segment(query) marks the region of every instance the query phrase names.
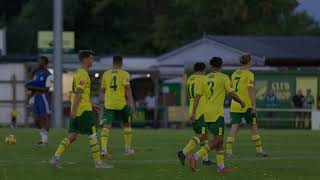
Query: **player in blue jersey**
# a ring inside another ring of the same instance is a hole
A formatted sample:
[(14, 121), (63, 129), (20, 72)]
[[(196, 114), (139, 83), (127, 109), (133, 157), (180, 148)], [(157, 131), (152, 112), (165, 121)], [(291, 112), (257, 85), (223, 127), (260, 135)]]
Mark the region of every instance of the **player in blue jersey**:
[(42, 56), (37, 59), (38, 64), (38, 68), (35, 70), (34, 75), (34, 79), (26, 84), (26, 88), (32, 92), (31, 96), (34, 96), (33, 113), (34, 118), (36, 126), (40, 129), (40, 134), (41, 140), (37, 143), (40, 145), (46, 145), (48, 142), (49, 120), (49, 116), (51, 113), (49, 99), (49, 90), (50, 88), (53, 84), (53, 78), (52, 74), (48, 71), (47, 66), (49, 62), (48, 58), (44, 56)]

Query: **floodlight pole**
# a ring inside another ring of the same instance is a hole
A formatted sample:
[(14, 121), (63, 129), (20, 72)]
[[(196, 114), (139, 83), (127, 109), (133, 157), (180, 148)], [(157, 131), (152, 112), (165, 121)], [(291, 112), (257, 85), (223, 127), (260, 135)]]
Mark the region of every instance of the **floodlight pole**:
[(54, 127), (59, 128), (63, 127), (62, 126), (62, 122), (63, 118), (62, 113), (63, 104), (62, 103), (62, 52), (63, 54), (62, 47), (62, 43), (63, 21), (63, 0), (53, 0), (53, 46), (54, 44), (53, 50), (54, 72), (54, 93), (53, 91), (54, 97), (53, 99), (54, 103), (53, 112), (54, 123)]

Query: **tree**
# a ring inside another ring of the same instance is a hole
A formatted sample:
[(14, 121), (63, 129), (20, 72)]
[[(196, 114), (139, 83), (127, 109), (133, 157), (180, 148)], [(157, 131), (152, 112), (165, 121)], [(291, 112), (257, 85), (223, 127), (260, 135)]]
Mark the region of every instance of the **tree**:
[[(202, 0), (200, 1), (188, 0), (75, 0), (64, 1), (64, 30), (75, 31), (76, 39), (76, 49), (91, 49), (100, 54), (118, 53), (134, 55), (138, 54), (151, 55), (158, 55), (192, 40), (201, 37), (203, 33), (219, 35), (320, 35), (319, 24), (316, 22), (305, 13), (296, 13), (295, 9), (298, 5), (297, 0)], [(42, 30), (52, 30), (52, 0), (30, 0), (23, 7), (21, 13), (16, 17), (11, 19), (8, 24), (8, 47), (9, 53), (37, 53), (36, 41), (37, 31)]]

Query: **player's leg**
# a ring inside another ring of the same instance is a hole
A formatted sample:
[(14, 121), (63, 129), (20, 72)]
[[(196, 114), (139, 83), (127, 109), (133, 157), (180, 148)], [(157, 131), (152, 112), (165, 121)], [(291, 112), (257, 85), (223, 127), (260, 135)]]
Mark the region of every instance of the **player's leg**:
[(134, 154), (134, 149), (132, 147), (132, 133), (131, 122), (131, 118), (132, 118), (130, 110), (128, 106), (125, 106), (122, 110), (118, 112), (117, 116), (119, 116), (123, 121), (124, 139), (125, 151), (125, 155), (130, 155)]
[(48, 142), (48, 120), (46, 116), (42, 115), (43, 116), (39, 117), (40, 131), (40, 137), (41, 139), (39, 143), (37, 144), (42, 145), (46, 145)]
[(224, 118), (220, 116), (216, 122), (208, 123), (208, 128), (210, 132), (210, 133), (214, 135), (214, 139), (209, 142), (209, 144), (202, 148), (197, 152), (190, 158), (190, 162), (192, 170), (195, 171), (196, 169), (197, 161), (200, 157), (201, 158), (210, 152), (210, 151), (215, 150), (217, 151), (216, 157), (218, 168), (217, 167), (217, 172), (222, 173), (226, 173), (231, 171), (231, 169), (227, 168), (225, 168), (224, 161), (223, 141), (224, 129)]
[(41, 108), (40, 99), (38, 95), (37, 95), (35, 96), (34, 97), (34, 102), (32, 110), (32, 114), (33, 114), (34, 121), (36, 128), (40, 130), (39, 135), (40, 133), (40, 141), (36, 144), (42, 144), (41, 137), (42, 137), (41, 132), (42, 123), (41, 114), (42, 116)]
[(48, 133), (49, 129), (48, 114), (52, 113), (51, 112), (49, 106), (49, 102), (48, 104), (47, 98), (44, 93), (43, 95), (39, 95), (37, 99), (37, 107), (40, 120), (40, 127), (41, 125), (40, 133), (41, 141), (38, 143), (45, 146), (48, 142)]
[(294, 113), (295, 117), (295, 124), (296, 126), (294, 127), (298, 128), (299, 126), (299, 112), (296, 112)]
[(101, 123), (102, 123), (102, 128), (100, 136), (101, 146), (101, 154), (103, 157), (110, 158), (110, 155), (108, 149), (108, 142), (112, 125), (112, 123), (114, 119), (114, 111), (106, 109), (104, 109), (103, 115)]
[(267, 157), (268, 155), (267, 153), (263, 151), (262, 145), (262, 141), (260, 136), (258, 132), (258, 128), (257, 119), (256, 113), (251, 113), (252, 109), (247, 109), (249, 110), (245, 113), (244, 118), (246, 121), (250, 126), (251, 138), (254, 143), (255, 143), (256, 151), (256, 156), (259, 157)]
[[(201, 140), (200, 144), (201, 148), (209, 144), (209, 140), (208, 135), (209, 133), (206, 129), (206, 131), (203, 135), (202, 133)], [(206, 155), (202, 158), (202, 164), (205, 166), (214, 166), (215, 164), (214, 162), (209, 159), (209, 155), (208, 154)]]
[(41, 114), (39, 110), (38, 113), (37, 112), (36, 114), (34, 110), (34, 119), (37, 130), (38, 128), (39, 130), (40, 139), (37, 144), (40, 145), (46, 145), (47, 143), (46, 138), (44, 137), (45, 135), (44, 131), (42, 127), (43, 127), (43, 116), (42, 118)]
[(78, 131), (79, 129), (80, 134), (84, 134), (88, 135), (89, 139), (89, 145), (91, 152), (92, 159), (94, 160), (95, 166), (97, 168), (112, 168), (113, 166), (105, 164), (101, 159), (100, 155), (100, 149), (97, 137), (97, 132), (95, 123), (96, 115), (93, 111), (84, 111), (81, 115), (80, 117)]
[(46, 137), (47, 143), (48, 141), (48, 135), (50, 128), (50, 127), (51, 111), (52, 113), (51, 108), (49, 101), (49, 99), (48, 95), (44, 95), (46, 96), (43, 96), (45, 105), (45, 115), (43, 121), (44, 119), (43, 126), (44, 130), (45, 129)]
[(12, 117), (11, 119), (11, 123), (10, 127), (12, 128), (16, 128), (16, 117)]
[(231, 159), (233, 155), (233, 145), (235, 141), (235, 138), (239, 130), (241, 121), (242, 121), (242, 117), (243, 117), (242, 113), (238, 113), (232, 112), (230, 113), (231, 121), (231, 130), (230, 128), (229, 134), (227, 138), (226, 147), (226, 155), (228, 159)]
[(306, 118), (304, 120), (304, 128), (307, 129), (309, 128), (309, 126), (311, 119), (311, 112), (306, 112)]
[(99, 169), (102, 168), (114, 168), (112, 167), (114, 166), (103, 163), (103, 162), (100, 157), (100, 149), (97, 136), (96, 130), (96, 126), (93, 124), (92, 123), (91, 130), (89, 137), (89, 144), (91, 152), (92, 157), (93, 161), (94, 159), (95, 167)]
[[(199, 119), (195, 120), (195, 121), (192, 125), (193, 129), (195, 133), (195, 137), (194, 135), (188, 142), (183, 149), (177, 152), (177, 155), (182, 165), (184, 165), (186, 156), (199, 145), (200, 145), (201, 141), (203, 141), (207, 139), (206, 125), (204, 121), (204, 117), (202, 115)], [(202, 157), (206, 160), (206, 156)]]
[[(75, 127), (74, 124), (72, 128), (72, 126), (69, 127), (69, 132), (68, 137), (64, 138), (59, 145), (54, 155), (51, 160), (51, 163), (55, 168), (59, 168), (60, 166), (60, 157), (64, 154), (65, 150), (69, 147), (70, 144), (76, 140), (77, 136), (76, 129), (74, 127)], [(73, 131), (75, 132), (72, 132)]]

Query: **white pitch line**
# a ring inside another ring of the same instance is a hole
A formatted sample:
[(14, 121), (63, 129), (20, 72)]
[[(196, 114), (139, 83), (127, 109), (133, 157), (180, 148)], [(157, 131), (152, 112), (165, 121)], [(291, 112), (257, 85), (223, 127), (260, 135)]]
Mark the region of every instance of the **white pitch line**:
[[(155, 164), (153, 163), (162, 164), (175, 164), (179, 162), (178, 159), (149, 159), (145, 160), (107, 160), (107, 162), (112, 163), (117, 163), (121, 164), (124, 163), (145, 164)], [(320, 156), (311, 156), (307, 157), (299, 156), (288, 156), (286, 157), (278, 157), (258, 158), (235, 158), (231, 160), (226, 161), (228, 162), (237, 161), (260, 161), (279, 160), (292, 160), (311, 159), (320, 159)], [(73, 165), (83, 162), (81, 161), (63, 161), (62, 159), (62, 164), (65, 165)], [(40, 161), (35, 161), (31, 164), (38, 165), (42, 165), (48, 163), (49, 165), (49, 161), (46, 161), (42, 160)], [(0, 162), (3, 162), (1, 165), (9, 164), (11, 162), (7, 161), (1, 161), (0, 159)], [(14, 162), (17, 164), (24, 164), (23, 161), (19, 161), (21, 162)]]
[(3, 172), (4, 180), (7, 180), (7, 169), (5, 168), (4, 167)]

